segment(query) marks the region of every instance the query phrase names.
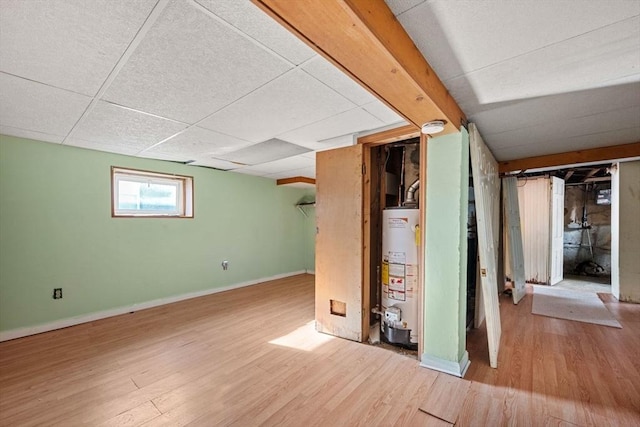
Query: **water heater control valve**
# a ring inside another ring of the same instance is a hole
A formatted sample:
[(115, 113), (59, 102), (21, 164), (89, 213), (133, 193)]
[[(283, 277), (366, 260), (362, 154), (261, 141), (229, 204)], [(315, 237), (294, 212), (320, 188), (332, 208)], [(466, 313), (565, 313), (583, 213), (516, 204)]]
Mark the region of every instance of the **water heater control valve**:
[(395, 306), (390, 306), (392, 307), (388, 307), (385, 311), (385, 321), (390, 324), (393, 325), (401, 321), (401, 310), (400, 308)]

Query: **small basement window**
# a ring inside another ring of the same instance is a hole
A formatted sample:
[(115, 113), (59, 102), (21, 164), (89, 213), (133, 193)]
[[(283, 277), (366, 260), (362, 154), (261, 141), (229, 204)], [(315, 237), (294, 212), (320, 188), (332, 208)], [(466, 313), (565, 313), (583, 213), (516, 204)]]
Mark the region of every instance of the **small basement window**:
[(121, 168), (112, 166), (111, 170), (112, 180), (112, 217), (170, 217), (193, 218), (193, 177)]

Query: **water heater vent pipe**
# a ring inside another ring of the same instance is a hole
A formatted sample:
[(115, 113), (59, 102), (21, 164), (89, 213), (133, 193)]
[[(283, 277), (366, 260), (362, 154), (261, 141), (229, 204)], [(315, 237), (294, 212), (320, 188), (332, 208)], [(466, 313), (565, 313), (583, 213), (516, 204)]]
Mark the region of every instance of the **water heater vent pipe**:
[(419, 182), (419, 178), (411, 184), (411, 185), (408, 189), (406, 195), (404, 206), (413, 206), (417, 205), (417, 202), (415, 198), (415, 193), (418, 189), (420, 184)]

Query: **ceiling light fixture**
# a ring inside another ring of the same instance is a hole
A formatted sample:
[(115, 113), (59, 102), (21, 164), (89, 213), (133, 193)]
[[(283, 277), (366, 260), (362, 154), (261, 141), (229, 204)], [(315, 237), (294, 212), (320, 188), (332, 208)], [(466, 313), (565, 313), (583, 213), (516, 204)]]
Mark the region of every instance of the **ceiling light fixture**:
[(433, 120), (435, 121), (426, 122), (426, 123), (422, 125), (421, 131), (423, 134), (427, 134), (429, 135), (439, 133), (443, 131), (445, 127), (446, 121), (442, 120)]

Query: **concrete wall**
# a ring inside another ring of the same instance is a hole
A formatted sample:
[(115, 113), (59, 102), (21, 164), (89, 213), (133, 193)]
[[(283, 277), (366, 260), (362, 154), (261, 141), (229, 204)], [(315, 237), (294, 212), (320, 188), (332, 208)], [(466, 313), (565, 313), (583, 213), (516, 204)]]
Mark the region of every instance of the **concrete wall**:
[[(565, 191), (564, 242), (564, 274), (574, 274), (576, 266), (584, 261), (592, 260), (592, 256), (589, 247), (589, 239), (590, 237), (593, 252), (593, 261), (604, 268), (604, 275), (611, 275), (611, 205), (596, 205), (597, 190), (611, 187), (609, 184), (595, 186), (591, 185), (588, 190), (586, 186), (566, 186)], [(590, 229), (581, 229), (568, 227), (570, 223), (575, 222), (582, 223), (583, 207), (586, 198), (587, 222), (591, 225)]]

